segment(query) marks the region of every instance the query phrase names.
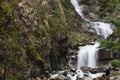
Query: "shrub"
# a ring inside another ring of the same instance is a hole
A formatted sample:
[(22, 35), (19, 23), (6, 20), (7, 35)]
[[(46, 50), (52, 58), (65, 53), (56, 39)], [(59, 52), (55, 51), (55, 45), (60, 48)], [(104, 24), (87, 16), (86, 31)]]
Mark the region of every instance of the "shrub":
[(120, 61), (116, 60), (111, 60), (113, 61), (110, 61), (111, 66), (114, 67), (120, 67)]

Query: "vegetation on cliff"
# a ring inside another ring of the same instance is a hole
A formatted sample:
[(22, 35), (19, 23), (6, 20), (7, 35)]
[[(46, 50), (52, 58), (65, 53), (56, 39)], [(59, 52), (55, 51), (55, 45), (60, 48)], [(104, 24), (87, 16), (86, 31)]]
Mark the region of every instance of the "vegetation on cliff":
[[(113, 5), (115, 7), (110, 9), (113, 10), (110, 16), (109, 14), (106, 18), (106, 21), (115, 25), (115, 28), (116, 26), (114, 33), (107, 39), (109, 40), (101, 40), (101, 45), (106, 48), (111, 49), (112, 49), (113, 53), (113, 55), (117, 53), (117, 55), (119, 55), (120, 53), (120, 21), (119, 16), (120, 4), (118, 0), (111, 0), (111, 3), (110, 1), (108, 7)], [(119, 58), (118, 56), (116, 57)]]
[(40, 0), (42, 1), (36, 0), (30, 0), (32, 1), (26, 0), (20, 0), (22, 1), (15, 0), (11, 0), (7, 1), (1, 0), (0, 3), (0, 47), (1, 45), (0, 54), (0, 80), (25, 80), (31, 77), (35, 77), (38, 76), (44, 78), (42, 77), (48, 76), (45, 70), (49, 70), (49, 71), (53, 70), (57, 70), (66, 67), (62, 65), (67, 63), (66, 62), (67, 60), (66, 56), (68, 52), (68, 48), (70, 48), (71, 42), (76, 42), (77, 40), (73, 34), (71, 33), (74, 32), (79, 32), (75, 25), (77, 22), (76, 20), (77, 16), (75, 13), (74, 9), (71, 4), (69, 0), (66, 1), (62, 0), (48, 0), (50, 1), (44, 0)]

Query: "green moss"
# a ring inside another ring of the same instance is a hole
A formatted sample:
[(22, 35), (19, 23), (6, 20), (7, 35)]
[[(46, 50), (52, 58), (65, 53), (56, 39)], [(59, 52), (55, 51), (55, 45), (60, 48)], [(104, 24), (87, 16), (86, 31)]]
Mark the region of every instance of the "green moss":
[(93, 79), (94, 80), (109, 80), (102, 77), (98, 77)]
[(3, 3), (2, 1), (1, 7), (3, 11), (7, 13), (8, 16), (10, 16), (12, 12), (12, 4), (10, 2), (4, 1)]
[(32, 61), (41, 60), (41, 54), (36, 51), (35, 46), (31, 45), (28, 47), (28, 51), (27, 54), (28, 58), (34, 60)]
[(111, 66), (114, 67), (120, 67), (120, 61), (116, 60), (111, 60), (113, 61), (110, 61)]
[(107, 13), (105, 12), (114, 13), (115, 8), (116, 6), (117, 0), (110, 0), (108, 1), (104, 4), (100, 4), (101, 7), (100, 12), (101, 15), (105, 15)]
[(70, 33), (67, 34), (67, 35), (72, 43), (77, 43), (78, 42), (78, 38), (77, 40), (76, 37), (74, 34)]
[[(111, 49), (116, 50), (116, 51), (120, 51), (120, 39), (119, 38), (120, 38), (120, 19), (116, 17), (117, 13), (119, 12), (120, 9), (120, 3), (117, 2), (117, 0), (111, 0), (109, 1), (107, 6), (110, 7), (111, 9), (113, 9), (112, 14), (109, 16), (106, 17), (106, 21), (115, 25), (116, 28), (114, 32), (111, 36), (107, 42), (106, 40), (103, 40), (101, 42), (103, 47), (104, 46), (104, 47), (109, 47), (110, 48), (111, 47)], [(112, 7), (112, 8), (111, 7)]]
[(114, 43), (111, 41), (104, 40), (100, 40), (100, 43), (102, 47), (111, 48), (111, 46), (114, 46)]

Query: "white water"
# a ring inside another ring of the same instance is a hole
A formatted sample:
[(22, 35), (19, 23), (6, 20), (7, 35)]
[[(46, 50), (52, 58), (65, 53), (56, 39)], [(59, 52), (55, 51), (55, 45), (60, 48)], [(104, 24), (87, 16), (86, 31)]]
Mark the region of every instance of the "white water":
[(106, 73), (99, 73), (93, 74), (88, 71), (88, 73), (90, 80), (93, 80), (95, 78), (100, 77), (104, 74)]
[(76, 11), (84, 20), (89, 21), (88, 19), (84, 17), (84, 15), (82, 11), (83, 10), (83, 6), (80, 6), (77, 0), (71, 0), (71, 2), (74, 7)]
[[(97, 67), (97, 53), (99, 49), (100, 44), (98, 42), (94, 42), (94, 44), (92, 45), (80, 46), (79, 49), (77, 59), (78, 57), (77, 62), (77, 69), (75, 73), (70, 72), (70, 73), (67, 74), (67, 75), (70, 79), (71, 80), (76, 80), (78, 76), (79, 77), (84, 78), (86, 80), (92, 80), (97, 77), (101, 77), (104, 73), (99, 73), (93, 74), (88, 71), (89, 72), (85, 74), (89, 76), (87, 77), (85, 77), (83, 71), (80, 70), (81, 65), (82, 66), (85, 66), (93, 68)], [(83, 6), (80, 6), (77, 0), (71, 0), (71, 2), (74, 7), (76, 11), (81, 17), (82, 18), (91, 25), (91, 27), (95, 29), (95, 31), (97, 34), (103, 36), (106, 40), (108, 36), (113, 33), (113, 31), (111, 27), (112, 25), (107, 23), (101, 22), (95, 22), (88, 20), (90, 19), (85, 18), (85, 17), (82, 11), (83, 10)], [(51, 75), (50, 79), (53, 78), (55, 78), (59, 76), (60, 73), (61, 75), (61, 72), (60, 72), (57, 74)]]
[(83, 6), (80, 6), (77, 0), (71, 0), (71, 2), (75, 9), (78, 14), (86, 21), (90, 23), (91, 27), (93, 27), (98, 35), (100, 35), (104, 36), (105, 40), (111, 33), (112, 35), (113, 31), (111, 27), (112, 25), (107, 23), (101, 22), (93, 22), (88, 19), (86, 19), (82, 11), (83, 10)]
[(75, 73), (73, 73), (67, 74), (68, 78), (69, 76), (71, 80), (76, 80), (78, 78), (76, 77), (83, 78), (84, 77), (84, 73), (79, 69), (75, 71), (77, 72)]
[[(92, 45), (80, 46), (79, 49), (78, 53), (77, 66), (77, 70), (81, 71), (80, 72), (80, 73), (79, 75), (82, 75), (78, 77), (82, 77), (83, 79), (84, 74), (80, 69), (81, 66), (86, 66), (94, 68), (97, 67), (97, 53), (99, 49), (100, 44), (97, 42), (96, 42)], [(95, 31), (97, 34), (103, 36), (106, 40), (108, 36), (113, 33), (112, 27), (111, 27), (112, 25), (107, 23), (101, 22), (95, 22), (88, 20), (90, 19), (85, 18), (85, 17), (82, 11), (83, 10), (83, 6), (80, 6), (77, 0), (71, 0), (71, 2), (74, 7), (76, 11), (81, 17), (82, 18), (91, 25), (91, 27), (95, 29)], [(92, 74), (89, 72), (88, 71), (89, 78), (84, 80), (92, 80), (97, 77), (99, 77), (103, 75), (103, 73), (100, 73)], [(69, 75), (69, 76), (71, 79), (72, 80), (76, 80), (76, 77), (78, 74), (78, 72), (75, 73), (77, 74), (73, 76)]]
[(96, 63), (97, 59), (96, 55), (97, 57), (97, 52), (99, 49), (100, 44), (97, 42), (95, 42), (94, 45), (88, 45), (80, 47), (79, 46), (78, 57), (77, 64), (77, 68), (80, 68), (82, 66), (86, 66), (94, 68), (97, 67), (97, 61)]
[(49, 79), (57, 78), (59, 75), (60, 74), (64, 73), (64, 69), (63, 71), (60, 71), (56, 74), (50, 74), (51, 77)]
[(91, 26), (95, 29), (98, 35), (100, 35), (104, 36), (104, 37), (106, 40), (108, 36), (113, 33), (113, 31), (111, 27), (112, 27), (112, 25), (107, 23), (101, 22), (90, 22)]
[[(92, 67), (96, 67), (97, 62), (96, 64), (97, 59), (96, 61), (96, 56), (98, 49), (99, 45), (98, 44), (100, 43), (96, 43), (93, 45), (87, 45), (79, 48), (81, 49), (78, 51), (78, 60), (77, 65), (78, 67), (85, 66)], [(82, 11), (83, 7), (79, 6), (79, 4), (77, 0), (71, 0), (71, 2), (74, 7), (76, 11), (85, 21), (89, 22), (89, 24), (90, 24), (92, 28), (94, 28), (97, 34), (103, 36), (104, 36), (105, 40), (111, 33), (112, 35), (113, 31), (111, 27), (111, 24), (106, 23), (102, 22), (93, 22), (85, 18)]]

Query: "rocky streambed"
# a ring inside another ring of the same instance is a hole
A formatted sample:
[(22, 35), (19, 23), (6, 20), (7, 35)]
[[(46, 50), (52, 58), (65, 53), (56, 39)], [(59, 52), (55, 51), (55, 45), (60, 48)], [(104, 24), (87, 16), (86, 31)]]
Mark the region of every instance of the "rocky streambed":
[[(83, 66), (82, 65), (81, 69), (83, 72), (83, 76), (79, 77), (79, 76), (80, 75), (76, 76), (76, 73), (77, 75), (76, 70), (70, 71), (71, 70), (67, 71), (69, 70), (61, 71), (56, 72), (56, 74), (54, 74), (48, 79), (51, 80), (74, 80), (75, 78), (76, 77), (77, 77), (76, 80), (120, 80), (120, 68), (115, 68), (111, 67), (107, 68), (103, 67), (95, 68), (91, 68)], [(69, 74), (72, 74), (70, 77)]]

